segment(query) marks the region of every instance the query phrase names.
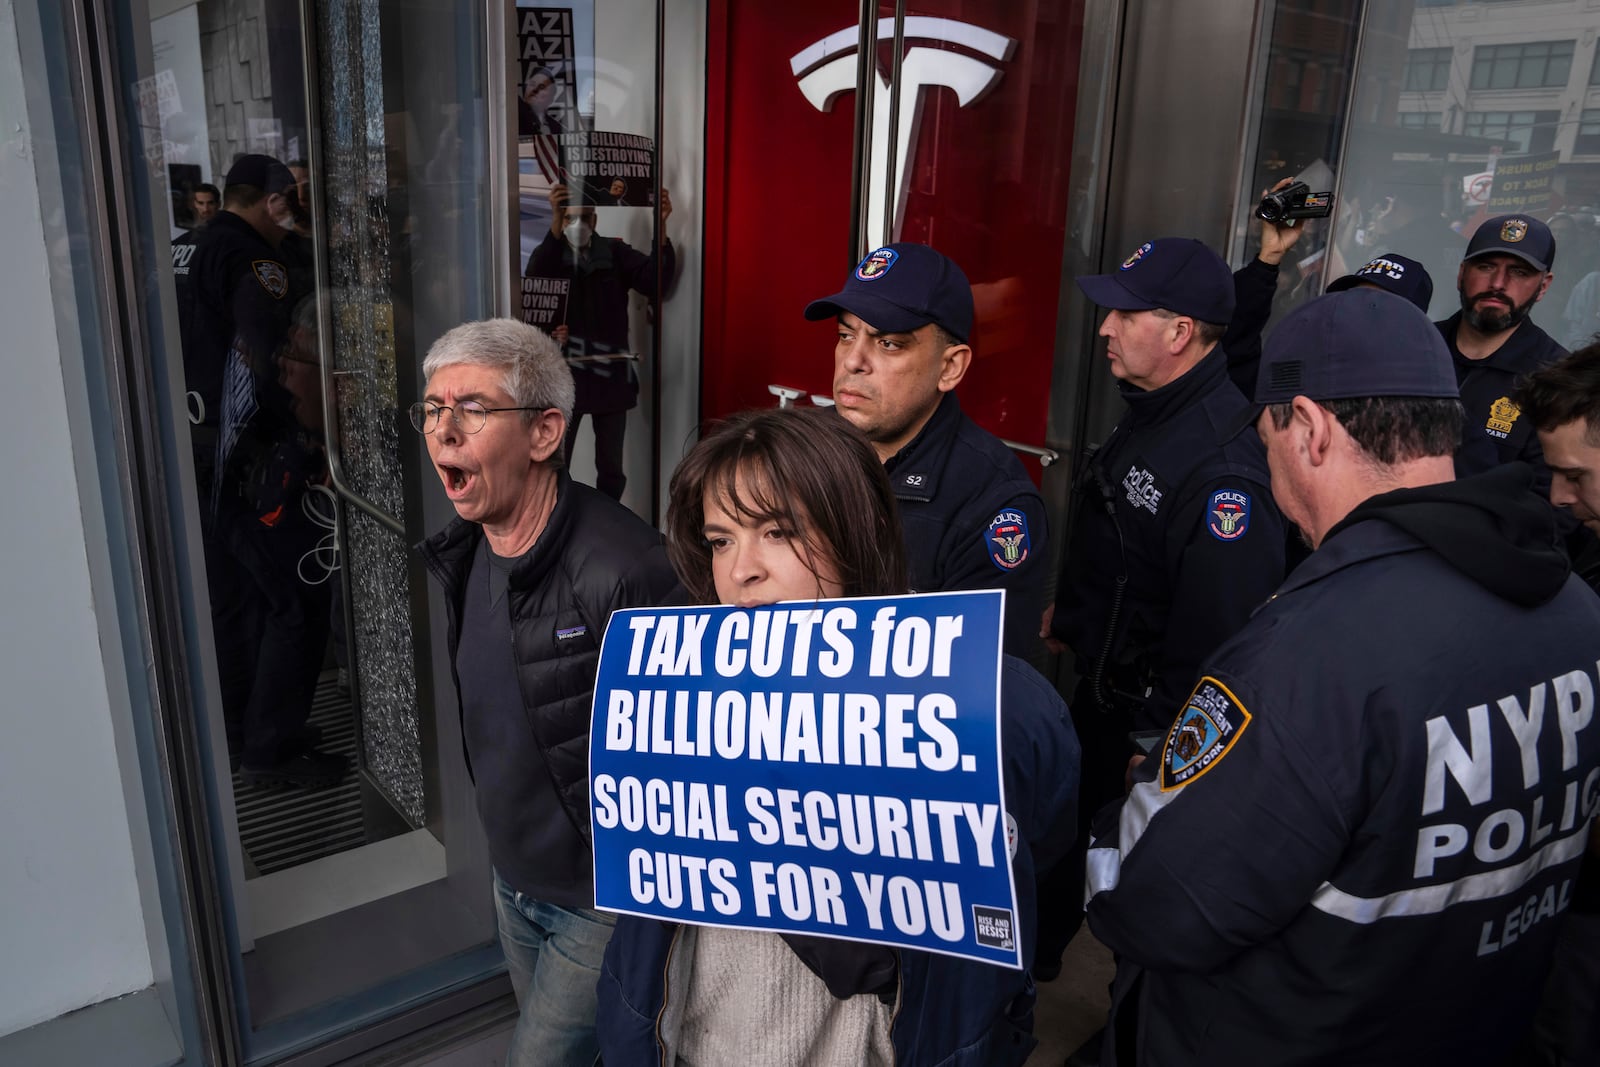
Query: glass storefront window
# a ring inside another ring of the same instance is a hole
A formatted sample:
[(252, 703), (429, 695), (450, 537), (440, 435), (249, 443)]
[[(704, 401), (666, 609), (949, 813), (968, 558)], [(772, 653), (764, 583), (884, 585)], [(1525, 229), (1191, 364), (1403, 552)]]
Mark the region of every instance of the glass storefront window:
[[(1241, 193), (1239, 218), (1247, 218), (1261, 189), (1285, 175), (1300, 175), (1316, 187), (1338, 189), (1334, 216), (1311, 224), (1282, 269), (1277, 312), (1320, 293), (1325, 285), (1387, 251), (1423, 262), (1434, 284), (1430, 316), (1442, 320), (1459, 309), (1456, 270), (1471, 233), (1485, 218), (1519, 211), (1548, 222), (1558, 242), (1553, 284), (1531, 311), (1533, 321), (1568, 346), (1584, 343), (1600, 326), (1600, 307), (1589, 307), (1600, 278), (1582, 285), (1600, 266), (1600, 89), (1595, 51), (1600, 14), (1588, 5), (1511, 0), (1489, 4), (1325, 4), (1314, 14), (1303, 5), (1282, 0), (1272, 6), (1264, 98), (1250, 179)], [(1355, 71), (1352, 89), (1317, 98), (1299, 89), (1308, 42), (1318, 69)], [(1254, 240), (1246, 234), (1239, 253), (1246, 256)]]
[(421, 393), (420, 363), (432, 339), (459, 322), (493, 314), (496, 273), (490, 268), (488, 11), (443, 1), (165, 0), (123, 12), (126, 124), (136, 182), (150, 193), (137, 223), (154, 259), (153, 363), (174, 385), (164, 414), (179, 443), (166, 490), (198, 573), (185, 574), (200, 680), (196, 697), (217, 869), (199, 872), (223, 915), (226, 984), (245, 1061), (273, 1060), (499, 971), (488, 864), (471, 797), (443, 645), (443, 610), (409, 548), (449, 514), (403, 412)]

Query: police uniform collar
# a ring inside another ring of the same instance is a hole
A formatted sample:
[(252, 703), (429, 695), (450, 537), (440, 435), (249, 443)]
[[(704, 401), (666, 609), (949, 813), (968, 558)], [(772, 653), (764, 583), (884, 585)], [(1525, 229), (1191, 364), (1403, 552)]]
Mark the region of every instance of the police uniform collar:
[(1226, 378), (1227, 362), (1222, 347), (1219, 342), (1200, 361), (1179, 377), (1153, 390), (1144, 390), (1119, 380), (1119, 388), (1133, 415), (1139, 421), (1161, 421), (1187, 406), (1198, 396), (1212, 389), (1218, 381)]
[(225, 209), (218, 212), (204, 230), (196, 234), (197, 238), (208, 230), (231, 231), (241, 235), (245, 235), (272, 251), (275, 258), (278, 250), (248, 221), (234, 212)]
[(1438, 324), (1459, 372), (1482, 366), (1520, 374), (1538, 369), (1546, 360), (1545, 354), (1554, 342), (1531, 318), (1526, 318), (1516, 326), (1498, 349), (1483, 359), (1473, 360), (1462, 355), (1456, 344), (1457, 332), (1463, 313), (1459, 311), (1449, 318)]
[(884, 463), (897, 497), (930, 501), (936, 496), (939, 476), (945, 467), (962, 415), (955, 393), (947, 392), (928, 421), (910, 442)]

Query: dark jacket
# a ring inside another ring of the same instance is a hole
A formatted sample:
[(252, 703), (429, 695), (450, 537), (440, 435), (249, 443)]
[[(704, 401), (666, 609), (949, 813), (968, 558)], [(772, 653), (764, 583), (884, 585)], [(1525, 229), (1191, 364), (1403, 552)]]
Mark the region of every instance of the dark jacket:
[(257, 375), (257, 400), (269, 409), (277, 422), (292, 422), (289, 397), (278, 383), (276, 357), (286, 335), (295, 300), (305, 294), (294, 289), (289, 268), (281, 255), (243, 217), (221, 210), (206, 227), (188, 231), (172, 243), (172, 254), (186, 390), (198, 393), (204, 407), (203, 425), (212, 426), (220, 420), (225, 367), (235, 352), (244, 355)]
[[(657, 256), (641, 253), (619, 239), (594, 235), (583, 258), (579, 259), (564, 238), (549, 231), (528, 258), (524, 274), (528, 277), (571, 279), (564, 324), (569, 328), (568, 351), (577, 388), (576, 413), (614, 413), (636, 406), (639, 386), (633, 360), (599, 361), (584, 358), (617, 353), (638, 353), (629, 340), (629, 292), (636, 291), (652, 302), (657, 299)], [(675, 270), (675, 253), (669, 240), (660, 256), (662, 273), (670, 282)]]
[(1534, 467), (1537, 487), (1547, 490), (1550, 479), (1536, 431), (1512, 401), (1518, 379), (1568, 354), (1564, 348), (1530, 320), (1522, 321), (1495, 353), (1481, 360), (1466, 359), (1456, 347), (1456, 332), (1463, 313), (1459, 312), (1437, 324), (1452, 354), (1466, 419), (1462, 444), (1456, 455), (1456, 470), (1460, 478), (1483, 472), (1497, 465), (1520, 460)]
[[(524, 715), (545, 763), (529, 773), (549, 773), (574, 833), (588, 841), (588, 744), (591, 703), (602, 635), (614, 609), (662, 604), (678, 587), (659, 534), (626, 508), (590, 487), (573, 482), (564, 471), (559, 474), (558, 499), (543, 532), (509, 575), (507, 602), (511, 615), (517, 677), (523, 705), (506, 713)], [(481, 525), (456, 518), (444, 530), (416, 547), (445, 593), (452, 680), (460, 694), (455, 668), (466, 583), (483, 534)]]
[(1263, 346), (1263, 332), (1270, 318), (1277, 293), (1280, 267), (1254, 257), (1249, 263), (1234, 273), (1235, 299), (1235, 312), (1220, 343), (1227, 356), (1229, 376), (1244, 397), (1253, 398)]
[[(1106, 690), (1119, 693), (1118, 706), (1132, 707), (1140, 729), (1165, 729), (1179, 709), (1202, 659), (1236, 631), (1283, 578), (1285, 540), (1283, 522), (1271, 495), (1264, 449), (1251, 423), (1251, 408), (1227, 376), (1227, 356), (1218, 345), (1185, 375), (1155, 390), (1121, 389), (1129, 409), (1102, 447), (1081, 467), (1074, 489), (1082, 494), (1057, 596), (1052, 632), (1076, 654), (1080, 673), (1091, 678), (1104, 653)], [(1118, 604), (1117, 578), (1126, 574), (1126, 586)]]
[[(899, 1067), (1022, 1064), (1035, 1043), (1031, 1035), (1035, 990), (1029, 973), (922, 951), (890, 950), (897, 959), (897, 975), (888, 990), (881, 990), (875, 973), (865, 989), (849, 985), (866, 968), (852, 968), (852, 943), (833, 941), (841, 950), (819, 966), (815, 954), (799, 953), (836, 996), (883, 994), (894, 998), (891, 1037)], [(1016, 658), (1005, 657), (1001, 691), (1002, 755), (1007, 813), (1018, 825), (1013, 867), (1025, 968), (1032, 968), (1036, 870), (1048, 869), (1072, 844), (1080, 753), (1066, 705), (1042, 676)], [(685, 989), (683, 964), (691, 958), (695, 927), (622, 915), (607, 949), (600, 978), (597, 1027), (606, 1064), (673, 1066), (675, 1060), (675, 1000)], [(875, 946), (859, 946), (870, 957)]]
[(917, 436), (884, 464), (899, 504), (913, 592), (940, 592), (968, 589), (997, 588), (1006, 590), (1004, 651), (1029, 660), (1039, 650), (1038, 623), (1043, 607), (1049, 537), (1043, 499), (1012, 450), (966, 417), (953, 393), (948, 393)]
[(1533, 1018), (1561, 914), (1570, 906), (1589, 813), (1600, 804), (1600, 723), (1588, 722), (1600, 653), (1600, 602), (1567, 568), (1548, 504), (1529, 491), (1529, 469), (1513, 464), (1472, 479), (1378, 495), (1354, 510), (1235, 637), (1209, 656), (1200, 683), (1160, 753), (1139, 768), (1129, 797), (1097, 818), (1090, 858), (1089, 926), (1120, 959), (1110, 1032), (1120, 1047), (1102, 1062), (1141, 1065), (1502, 1064)]

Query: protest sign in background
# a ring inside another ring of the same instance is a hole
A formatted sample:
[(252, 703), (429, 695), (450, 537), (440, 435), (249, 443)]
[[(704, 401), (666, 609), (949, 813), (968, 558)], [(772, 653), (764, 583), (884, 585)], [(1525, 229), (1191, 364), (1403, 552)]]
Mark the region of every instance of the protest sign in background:
[(566, 323), (571, 281), (569, 277), (555, 278), (532, 276), (524, 276), (521, 281), (521, 300), (522, 318), (524, 322), (538, 327), (546, 332)]
[(1559, 164), (1559, 153), (1554, 151), (1540, 154), (1501, 157), (1496, 166), (1486, 209), (1489, 216), (1511, 213), (1542, 213), (1548, 211), (1551, 203), (1552, 179)]
[(597, 908), (676, 921), (839, 937), (949, 954), (1021, 968), (1021, 942), (1010, 859), (1014, 826), (1006, 815), (1000, 766), (998, 705), (1003, 592), (987, 591), (792, 603), (754, 609), (711, 607), (621, 611), (611, 617), (601, 653), (591, 732), (591, 805)]

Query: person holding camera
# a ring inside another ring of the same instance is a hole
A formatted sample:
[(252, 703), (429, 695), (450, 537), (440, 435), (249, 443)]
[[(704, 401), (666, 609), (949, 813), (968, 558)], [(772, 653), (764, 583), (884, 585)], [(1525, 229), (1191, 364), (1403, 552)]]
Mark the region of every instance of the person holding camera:
[[(1095, 809), (1122, 795), (1128, 759), (1138, 751), (1129, 731), (1166, 731), (1180, 709), (1202, 659), (1235, 632), (1284, 577), (1285, 527), (1270, 494), (1265, 452), (1251, 424), (1250, 406), (1228, 375), (1228, 357), (1219, 342), (1235, 308), (1234, 278), (1223, 260), (1197, 239), (1167, 237), (1144, 243), (1112, 273), (1077, 278), (1078, 288), (1108, 312), (1099, 332), (1128, 409), (1107, 440), (1081, 464), (1074, 488), (1079, 505), (1054, 605), (1044, 613), (1042, 634), (1053, 651), (1074, 656), (1081, 681), (1072, 700), (1084, 753), (1079, 811), (1084, 830)], [(1058, 887), (1055, 907), (1043, 915), (1056, 955), (1039, 948), (1043, 977), (1081, 922), (1082, 834), (1079, 849), (1050, 882)]]

